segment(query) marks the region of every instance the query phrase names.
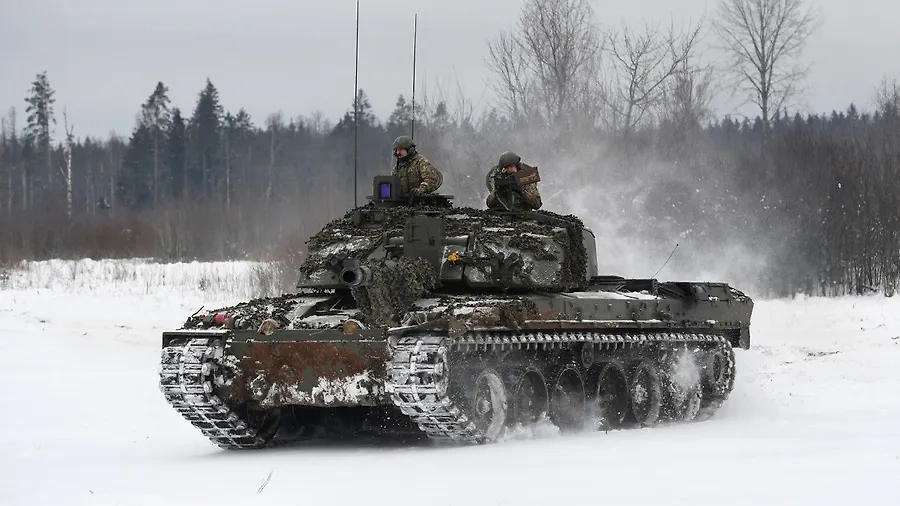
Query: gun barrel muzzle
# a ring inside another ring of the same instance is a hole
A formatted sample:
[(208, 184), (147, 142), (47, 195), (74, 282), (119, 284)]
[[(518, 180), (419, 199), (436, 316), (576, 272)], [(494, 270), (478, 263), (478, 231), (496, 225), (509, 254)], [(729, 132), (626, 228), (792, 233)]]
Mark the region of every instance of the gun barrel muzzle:
[(368, 283), (371, 275), (371, 272), (369, 268), (364, 266), (356, 266), (343, 269), (340, 274), (340, 279), (343, 284), (352, 287), (361, 286)]

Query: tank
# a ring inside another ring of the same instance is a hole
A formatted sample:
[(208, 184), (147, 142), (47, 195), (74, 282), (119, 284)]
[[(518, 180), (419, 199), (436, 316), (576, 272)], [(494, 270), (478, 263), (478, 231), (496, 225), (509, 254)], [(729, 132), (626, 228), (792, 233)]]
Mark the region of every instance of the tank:
[(307, 439), (364, 435), (466, 443), (495, 442), (516, 427), (549, 422), (566, 432), (624, 429), (706, 420), (726, 401), (735, 383), (735, 348), (749, 349), (752, 299), (725, 283), (632, 279), (598, 273), (597, 255), (613, 255), (577, 217), (546, 211), (487, 210), (453, 206), (451, 195), (398, 196), (396, 178), (377, 175), (369, 201), (329, 223), (309, 239), (295, 293), (253, 300), (190, 315), (180, 329), (162, 332), (160, 387), (168, 403), (213, 443), (225, 449), (259, 448)]

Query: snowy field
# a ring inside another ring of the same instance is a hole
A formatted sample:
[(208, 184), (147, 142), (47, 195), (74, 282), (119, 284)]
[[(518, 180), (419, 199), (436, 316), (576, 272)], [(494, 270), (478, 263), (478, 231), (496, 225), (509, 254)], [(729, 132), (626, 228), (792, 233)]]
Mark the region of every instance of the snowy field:
[(215, 448), (166, 404), (156, 385), (160, 332), (177, 327), (198, 308), (228, 304), (270, 289), (260, 285), (265, 269), (250, 263), (159, 265), (136, 260), (125, 262), (45, 262), (29, 264), (21, 271), (0, 272), (0, 377), (5, 391), (0, 429), (6, 438), (0, 458), (0, 505), (363, 504), (459, 505), (652, 504), (845, 505), (900, 504), (900, 493), (894, 481), (900, 474), (900, 298), (879, 297), (758, 301), (752, 325), (753, 349), (737, 351), (738, 375), (734, 394), (716, 418), (704, 423), (631, 431), (561, 436), (548, 429), (488, 446), (451, 448), (346, 445), (236, 452)]

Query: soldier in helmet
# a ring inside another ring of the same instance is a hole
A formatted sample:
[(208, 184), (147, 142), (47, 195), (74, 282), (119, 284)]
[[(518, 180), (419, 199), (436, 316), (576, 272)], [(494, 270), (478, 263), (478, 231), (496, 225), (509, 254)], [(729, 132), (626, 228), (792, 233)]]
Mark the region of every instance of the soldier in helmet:
[[(488, 174), (488, 185), (490, 192), (486, 201), (487, 206), (492, 209), (505, 209), (503, 203), (498, 199), (495, 189), (495, 178), (503, 173), (514, 173), (528, 166), (521, 161), (521, 157), (513, 152), (508, 151), (501, 154), (497, 165), (492, 168)], [(507, 204), (516, 209), (539, 209), (542, 205), (541, 197), (536, 182), (519, 187), (513, 187), (513, 192), (512, 199), (506, 198)]]
[(437, 170), (429, 160), (417, 152), (413, 140), (408, 136), (402, 135), (393, 142), (393, 153), (397, 160), (396, 164), (393, 170), (393, 175), (399, 179), (400, 191), (401, 195), (420, 195), (433, 193), (439, 188), (441, 179)]

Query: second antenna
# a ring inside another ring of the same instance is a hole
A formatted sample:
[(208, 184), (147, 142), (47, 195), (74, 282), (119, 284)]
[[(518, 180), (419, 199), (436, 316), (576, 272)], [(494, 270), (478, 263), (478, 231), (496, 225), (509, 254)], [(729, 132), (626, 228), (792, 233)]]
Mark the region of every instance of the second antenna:
[(412, 109), (410, 133), (410, 137), (414, 140), (415, 108), (415, 97), (416, 75), (416, 61), (417, 39), (417, 12), (414, 16), (414, 32), (412, 76)]

